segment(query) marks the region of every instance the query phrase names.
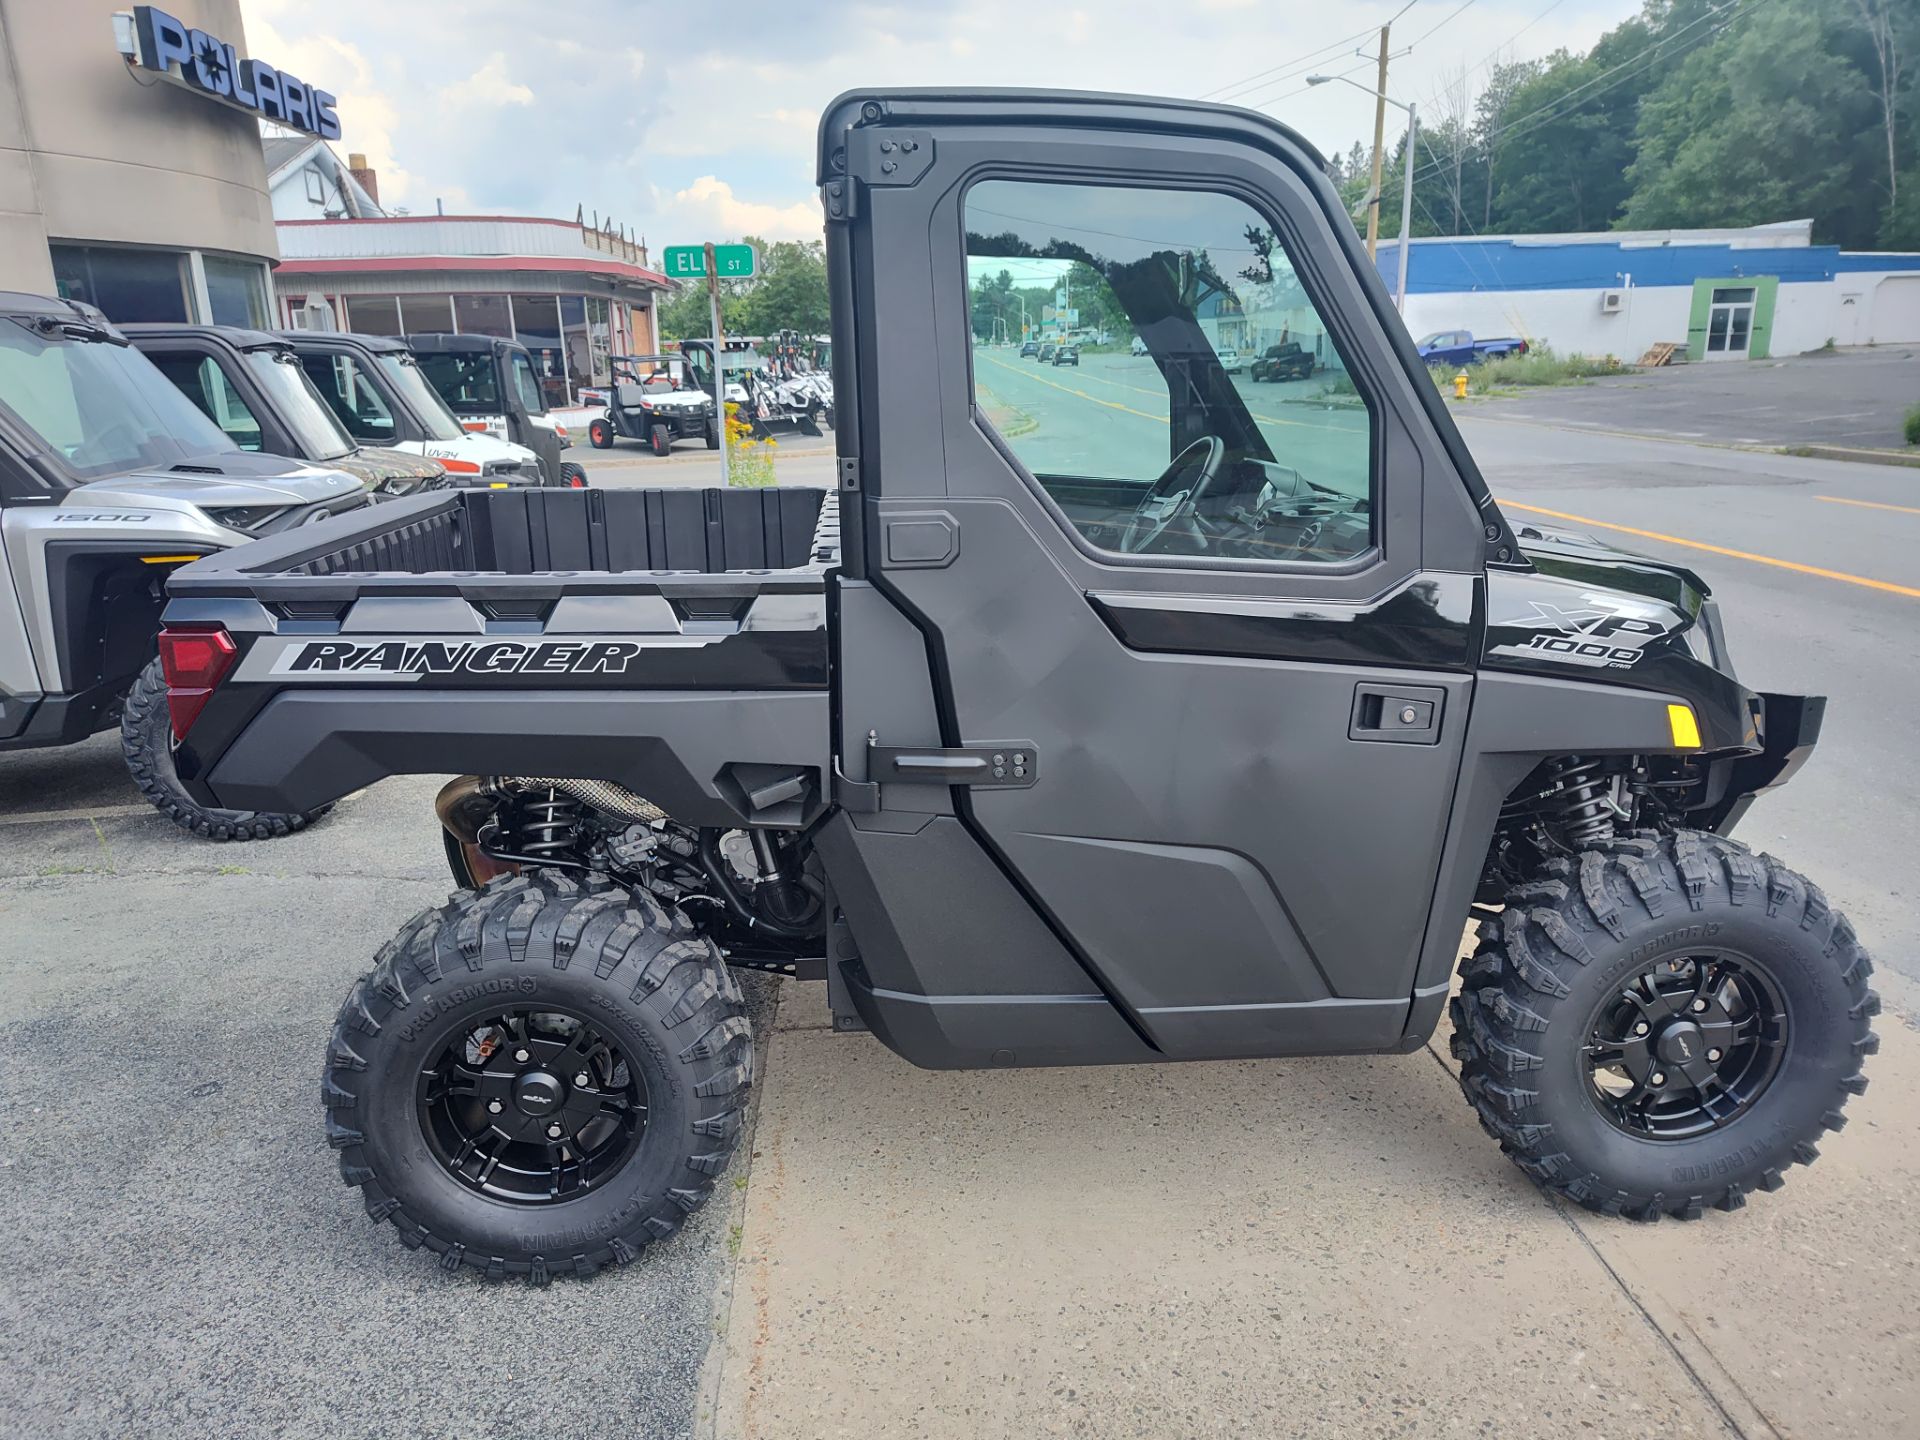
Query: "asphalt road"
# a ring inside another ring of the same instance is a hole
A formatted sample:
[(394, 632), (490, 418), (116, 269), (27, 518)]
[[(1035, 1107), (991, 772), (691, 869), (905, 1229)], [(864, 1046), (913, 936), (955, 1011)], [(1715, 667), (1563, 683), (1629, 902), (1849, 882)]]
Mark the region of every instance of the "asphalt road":
[[(430, 806), (437, 780), (397, 778), (348, 799), (309, 832), (264, 844), (217, 846), (187, 838), (138, 800), (110, 736), (68, 749), (0, 755), (0, 1223), (11, 1243), (0, 1292), (0, 1408), (6, 1434), (29, 1440), (208, 1440), (226, 1436), (357, 1437), (682, 1437), (692, 1430), (743, 1191), (745, 1165), (737, 1166), (673, 1243), (653, 1248), (611, 1284), (493, 1287), (467, 1273), (450, 1277), (366, 1217), (324, 1142), (317, 1081), (330, 1019), (353, 980), (409, 914), (444, 900), (450, 888)], [(748, 975), (757, 1031), (764, 1033), (772, 990)]]
[(1904, 449), (1902, 426), (1905, 413), (1920, 400), (1920, 346), (1890, 346), (1852, 349), (1773, 360), (1675, 366), (1489, 400), (1475, 411), (1495, 417), (1529, 419), (1576, 429), (1616, 429), (1659, 438), (1779, 447), (1816, 445)]

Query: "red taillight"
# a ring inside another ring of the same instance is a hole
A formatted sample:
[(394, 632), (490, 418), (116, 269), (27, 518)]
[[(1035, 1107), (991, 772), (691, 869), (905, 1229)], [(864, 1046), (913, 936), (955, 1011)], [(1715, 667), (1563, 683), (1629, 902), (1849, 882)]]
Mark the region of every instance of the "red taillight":
[(185, 625), (163, 629), (158, 636), (159, 655), (168, 690), (168, 705), (175, 740), (182, 740), (212, 693), (230, 669), (237, 655), (237, 647), (223, 627)]
[(487, 421), (471, 420), (463, 421), (463, 428), (470, 433), (485, 433), (489, 428)]

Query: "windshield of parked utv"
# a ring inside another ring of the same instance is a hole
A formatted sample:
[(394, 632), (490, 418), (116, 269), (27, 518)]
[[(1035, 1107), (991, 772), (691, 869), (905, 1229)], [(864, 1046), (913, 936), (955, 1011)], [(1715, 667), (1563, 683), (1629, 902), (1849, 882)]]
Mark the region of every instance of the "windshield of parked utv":
[(414, 355), (403, 353), (381, 353), (378, 358), (380, 370), (418, 416), (430, 439), (441, 442), (458, 439), (467, 433), (438, 391), (423, 377)]
[(115, 342), (43, 335), (17, 321), (0, 321), (0, 409), (32, 436), (74, 483), (145, 469), (162, 469), (184, 460), (235, 451), (235, 444), (135, 348)]
[(297, 439), (305, 459), (328, 460), (345, 457), (355, 451), (356, 445), (327, 406), (292, 353), (284, 350), (258, 350), (247, 353), (247, 362), (261, 388), (270, 396), (273, 404), (284, 423)]
[(430, 352), (415, 356), (420, 371), (456, 415), (467, 416), (500, 415), (503, 410), (492, 354), (485, 352)]
[[(976, 410), (1090, 543), (1125, 553), (1298, 562), (1351, 560), (1372, 545), (1373, 426), (1319, 307), (1273, 227), (1243, 199), (1211, 192), (994, 180), (974, 184), (964, 200)], [(1296, 344), (1311, 363), (1278, 375), (1251, 362), (1273, 347)]]

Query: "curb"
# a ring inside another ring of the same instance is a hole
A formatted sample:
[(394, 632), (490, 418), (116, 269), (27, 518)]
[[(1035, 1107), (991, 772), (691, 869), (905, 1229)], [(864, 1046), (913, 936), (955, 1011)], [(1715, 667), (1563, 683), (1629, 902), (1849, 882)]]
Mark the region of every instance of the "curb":
[(1780, 447), (1778, 453), (1801, 458), (1812, 458), (1870, 463), (1909, 468), (1920, 468), (1920, 450), (1897, 450), (1815, 444), (1786, 446)]

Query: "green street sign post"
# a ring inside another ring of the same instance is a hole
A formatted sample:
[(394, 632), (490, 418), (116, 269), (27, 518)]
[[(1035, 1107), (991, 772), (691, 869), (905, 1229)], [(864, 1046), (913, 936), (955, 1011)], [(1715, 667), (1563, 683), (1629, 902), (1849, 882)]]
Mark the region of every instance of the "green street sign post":
[(708, 277), (707, 255), (710, 251), (714, 258), (715, 271), (720, 279), (751, 279), (757, 272), (757, 256), (752, 246), (744, 244), (672, 246), (664, 250), (665, 275), (674, 279), (695, 279)]
[(713, 381), (721, 444), (719, 452), (722, 486), (731, 485), (729, 447), (727, 433), (726, 386), (723, 358), (725, 352), (718, 288), (719, 279), (747, 279), (756, 274), (756, 253), (749, 244), (707, 244), (699, 246), (669, 246), (663, 252), (665, 274), (672, 279), (706, 279), (710, 305)]

